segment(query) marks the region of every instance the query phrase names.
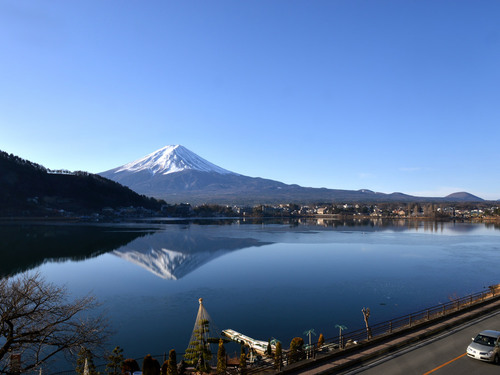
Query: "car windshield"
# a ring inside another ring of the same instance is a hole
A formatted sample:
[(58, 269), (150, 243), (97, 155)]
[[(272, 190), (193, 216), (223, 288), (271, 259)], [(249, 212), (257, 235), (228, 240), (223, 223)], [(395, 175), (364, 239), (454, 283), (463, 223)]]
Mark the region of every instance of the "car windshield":
[(493, 337), (482, 335), (480, 334), (475, 337), (474, 342), (479, 344), (493, 347), (495, 344), (495, 340), (497, 340)]

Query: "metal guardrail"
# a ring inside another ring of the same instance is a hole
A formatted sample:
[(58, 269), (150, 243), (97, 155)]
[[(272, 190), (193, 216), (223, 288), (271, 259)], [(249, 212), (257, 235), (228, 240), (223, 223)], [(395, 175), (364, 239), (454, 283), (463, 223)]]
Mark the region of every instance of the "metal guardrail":
[(376, 336), (392, 333), (404, 328), (408, 328), (416, 325), (449, 315), (465, 308), (475, 305), (500, 294), (500, 283), (499, 285), (491, 286), (488, 291), (484, 291), (472, 294), (465, 297), (453, 299), (449, 302), (441, 304), (380, 323), (370, 326), (369, 329), (365, 328), (351, 332), (326, 340), (328, 342), (335, 342), (340, 344), (341, 340), (343, 344), (358, 342), (364, 340), (369, 340)]
[[(295, 358), (291, 358), (289, 351), (283, 351), (283, 367), (310, 358), (314, 358), (318, 355), (330, 354), (336, 351), (341, 351), (347, 347), (372, 340), (378, 337), (388, 335), (444, 317), (464, 309), (494, 298), (500, 296), (500, 284), (496, 285), (490, 286), (488, 290), (471, 294), (461, 298), (454, 299), (449, 302), (441, 304), (376, 324), (337, 336), (326, 339), (324, 344), (319, 349), (316, 343), (312, 348), (295, 354)], [(249, 368), (246, 373), (253, 374), (271, 370), (273, 366), (261, 366), (253, 368)]]

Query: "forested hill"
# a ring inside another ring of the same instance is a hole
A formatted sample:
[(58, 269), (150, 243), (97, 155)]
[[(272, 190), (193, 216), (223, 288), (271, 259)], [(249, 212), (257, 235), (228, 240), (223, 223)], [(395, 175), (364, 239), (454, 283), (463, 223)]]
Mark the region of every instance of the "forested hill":
[(42, 166), (20, 158), (11, 154), (0, 151), (0, 216), (19, 215), (49, 215), (62, 210), (80, 214), (86, 214), (99, 211), (103, 208), (108, 207), (115, 209), (121, 207), (142, 207), (149, 209), (156, 210), (160, 208), (161, 203), (155, 199), (140, 195), (130, 189), (103, 177), (85, 172), (77, 172), (71, 173), (63, 171), (53, 172)]

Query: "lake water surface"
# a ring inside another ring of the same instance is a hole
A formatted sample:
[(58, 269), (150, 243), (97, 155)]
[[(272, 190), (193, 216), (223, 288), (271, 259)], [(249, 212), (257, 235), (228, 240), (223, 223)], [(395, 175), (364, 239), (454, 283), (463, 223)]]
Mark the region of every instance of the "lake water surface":
[(480, 224), (412, 222), (345, 223), (341, 222), (250, 223), (229, 221), (173, 222), (109, 225), (54, 225), (16, 224), (0, 226), (2, 261), (0, 267), (0, 276), (31, 270), (40, 272), (49, 282), (66, 286), (73, 296), (92, 293), (101, 301), (115, 332), (109, 347), (122, 346), (126, 357), (140, 358), (149, 353), (160, 354), (175, 348), (179, 359), (188, 345), (201, 298), (216, 327), (220, 330), (230, 328), (257, 339), (278, 338), (286, 348), (294, 336), (302, 336), (311, 328), (329, 338), (337, 335), (336, 323), (354, 330), (364, 327), (362, 308), (369, 307), (373, 324), (483, 290), (489, 285), (500, 283), (500, 232), (496, 226)]

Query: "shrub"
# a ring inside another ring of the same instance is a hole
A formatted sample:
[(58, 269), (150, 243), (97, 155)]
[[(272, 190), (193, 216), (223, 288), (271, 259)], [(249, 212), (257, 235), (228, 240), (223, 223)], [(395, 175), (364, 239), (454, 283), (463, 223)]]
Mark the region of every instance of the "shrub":
[(303, 338), (299, 337), (294, 337), (296, 338), (293, 338), (290, 344), (290, 353), (289, 351), (290, 360), (292, 363), (297, 361), (301, 359), (301, 357), (303, 349), (304, 342)]
[(128, 372), (132, 374), (132, 373), (136, 371), (140, 371), (140, 368), (136, 360), (134, 359), (128, 358), (123, 361), (122, 372)]
[(160, 363), (149, 354), (147, 355), (146, 355), (143, 361), (142, 370), (143, 375), (160, 375)]
[(320, 348), (323, 344), (324, 346), (325, 338), (324, 340), (324, 335), (322, 333), (319, 335), (318, 342), (318, 348)]

